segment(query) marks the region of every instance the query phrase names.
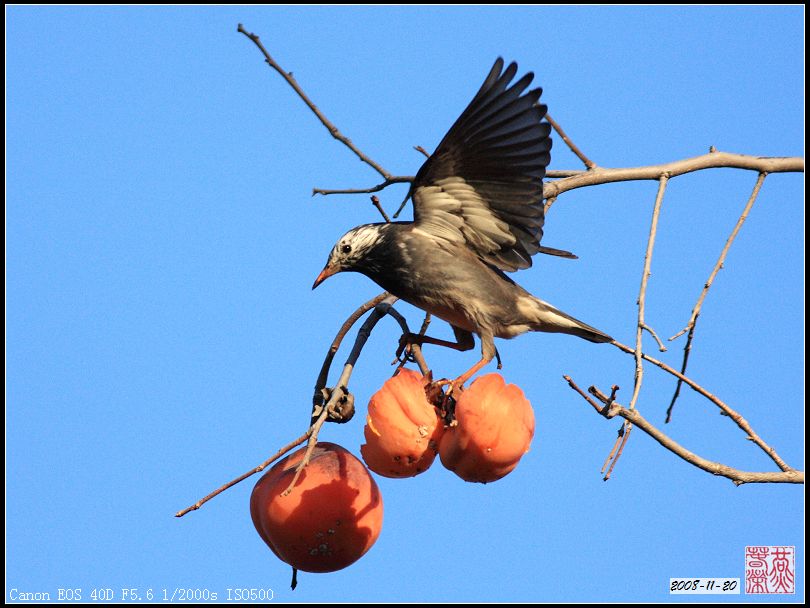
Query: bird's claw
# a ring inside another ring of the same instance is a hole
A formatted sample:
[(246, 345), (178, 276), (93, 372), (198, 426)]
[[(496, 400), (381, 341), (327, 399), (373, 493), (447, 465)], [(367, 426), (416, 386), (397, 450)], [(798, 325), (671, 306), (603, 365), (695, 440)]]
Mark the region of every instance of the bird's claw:
[(404, 332), (400, 337), (398, 343), (398, 347), (396, 352), (397, 358), (407, 349), (411, 346), (410, 334)]
[(427, 397), (430, 403), (437, 407), (441, 418), (447, 426), (454, 426), (457, 424), (455, 416), (455, 410), (457, 402), (463, 390), (463, 381), (461, 384), (458, 378), (454, 380), (443, 378), (443, 379), (427, 383), (425, 388)]
[[(442, 409), (446, 409), (449, 399), (457, 400), (457, 399), (463, 391), (463, 381), (459, 383), (459, 378), (452, 381), (446, 378), (431, 383), (432, 391), (436, 394), (441, 395), (441, 405)], [(445, 386), (449, 387), (443, 391), (441, 390)]]
[(396, 350), (394, 363), (398, 362), (402, 364), (409, 362), (414, 362), (415, 358), (412, 349), (412, 344), (409, 339), (409, 335), (404, 334), (400, 337), (397, 350)]
[(445, 396), (442, 387), (450, 381), (446, 379), (435, 381), (429, 381), (426, 383), (425, 390), (426, 396), (429, 402), (438, 407), (441, 407), (445, 399)]
[(451, 396), (451, 395), (455, 398), (463, 392), (463, 382), (459, 383), (457, 379), (449, 383), (449, 387), (446, 392), (447, 396)]
[(402, 355), (404, 351), (408, 346), (407, 337), (404, 333), (399, 339), (398, 345), (397, 349), (395, 353), (396, 360), (400, 360)]

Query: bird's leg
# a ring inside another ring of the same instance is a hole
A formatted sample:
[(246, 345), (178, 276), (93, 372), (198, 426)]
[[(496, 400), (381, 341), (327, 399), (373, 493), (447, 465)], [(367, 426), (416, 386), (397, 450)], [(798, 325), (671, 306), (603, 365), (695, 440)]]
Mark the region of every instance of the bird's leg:
[(431, 344), (445, 347), (460, 351), (466, 351), (474, 348), (474, 339), (471, 333), (453, 326), (456, 342), (452, 342), (435, 338), (422, 334), (406, 333), (401, 336), (396, 354), (398, 360), (411, 344)]
[(448, 391), (448, 395), (461, 389), (462, 385), (467, 382), (470, 378), (486, 365), (492, 361), (492, 357), (488, 358), (483, 358), (466, 372), (450, 383), (450, 388)]
[(481, 333), (482, 354), (482, 358), (466, 372), (458, 377), (450, 383), (450, 387), (447, 393), (448, 396), (453, 393), (459, 391), (466, 382), (476, 373), (490, 362), (497, 354), (497, 350), (494, 344), (494, 340), (492, 335), (487, 333)]

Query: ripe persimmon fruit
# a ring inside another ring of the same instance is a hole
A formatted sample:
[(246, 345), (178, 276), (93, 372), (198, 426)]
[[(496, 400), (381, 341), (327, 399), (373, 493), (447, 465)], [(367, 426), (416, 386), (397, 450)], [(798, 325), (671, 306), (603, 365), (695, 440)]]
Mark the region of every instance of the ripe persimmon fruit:
[(425, 391), (426, 379), (417, 372), (403, 367), (396, 376), (387, 380), (377, 393), (370, 399), (364, 434), (366, 442), (360, 449), (363, 460), (372, 471), (385, 477), (400, 478), (413, 477), (428, 469), (436, 457), (438, 446), (444, 427), (435, 407), (427, 399)]
[(523, 455), (528, 451), (534, 434), (535, 420), (531, 405), (519, 387), (513, 384), (507, 385), (499, 374), (494, 373), (479, 377), (458, 398), (455, 408), (456, 423), (446, 429), (439, 442), (439, 452), (442, 464), (466, 481), (486, 483), (500, 479), (515, 468)]
[(297, 569), (308, 572), (331, 572), (347, 567), (364, 555), (376, 541), (381, 530), (383, 517), (383, 501), (378, 486), (362, 462), (339, 445), (323, 442), (317, 444), (308, 465), (303, 470), (291, 492), (287, 496), (282, 495), (292, 480), (297, 466), (302, 461), (306, 447), (302, 448), (277, 463), (255, 484), (250, 501), (250, 511), (253, 522), (259, 534), (275, 554), (283, 561)]

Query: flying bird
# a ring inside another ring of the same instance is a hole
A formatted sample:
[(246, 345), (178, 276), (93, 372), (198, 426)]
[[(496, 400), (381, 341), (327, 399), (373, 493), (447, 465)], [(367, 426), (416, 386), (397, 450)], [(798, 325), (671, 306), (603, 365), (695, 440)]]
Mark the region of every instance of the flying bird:
[(409, 192), (414, 208), (414, 222), (364, 224), (348, 231), (334, 246), (312, 289), (339, 271), (361, 272), (395, 296), (451, 324), (456, 338), (456, 343), (416, 334), (405, 336), (406, 342), (435, 344), (461, 350), (473, 349), (475, 333), (481, 338), (481, 360), (452, 382), (450, 391), (456, 390), (497, 355), (493, 338), (511, 338), (529, 331), (556, 332), (574, 335), (596, 343), (610, 342), (613, 338), (531, 295), (504, 273), (530, 267), (535, 252), (576, 259), (573, 253), (540, 245), (544, 223), (543, 182), (551, 151), (550, 124), (543, 122), (548, 106), (539, 103), (542, 88), (527, 90), (534, 76), (530, 71), (512, 84), (518, 69), (514, 62), (504, 69), (504, 59), (498, 58), (476, 95), (417, 173)]

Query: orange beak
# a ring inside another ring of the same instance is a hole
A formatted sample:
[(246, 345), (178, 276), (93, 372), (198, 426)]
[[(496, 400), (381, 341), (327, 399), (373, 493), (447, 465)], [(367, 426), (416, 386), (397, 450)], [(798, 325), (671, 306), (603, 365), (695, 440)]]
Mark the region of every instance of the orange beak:
[(340, 270), (339, 266), (331, 266), (327, 265), (321, 272), (316, 279), (312, 287), (313, 290), (321, 284), (325, 280), (329, 277), (339, 272)]

